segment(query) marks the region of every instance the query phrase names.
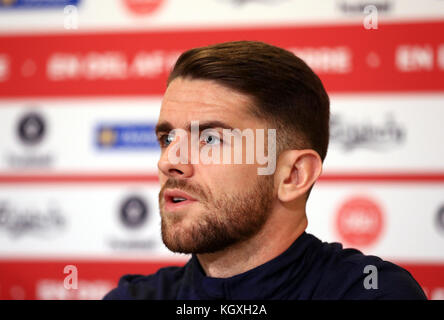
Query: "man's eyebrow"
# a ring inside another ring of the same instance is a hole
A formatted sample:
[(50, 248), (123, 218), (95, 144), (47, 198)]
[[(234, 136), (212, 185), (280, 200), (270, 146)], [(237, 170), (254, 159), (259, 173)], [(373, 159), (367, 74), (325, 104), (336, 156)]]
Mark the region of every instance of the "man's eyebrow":
[[(199, 122), (199, 131), (202, 131), (207, 129), (216, 128), (228, 129), (233, 130), (233, 128), (229, 125), (221, 121), (217, 120), (212, 120), (214, 121), (207, 121)], [(188, 124), (187, 128), (186, 129), (187, 131), (191, 131), (191, 124)]]
[(163, 122), (158, 123), (155, 128), (155, 132), (157, 136), (160, 132), (170, 132), (173, 128), (171, 124), (167, 121), (163, 121)]
[[(234, 130), (233, 127), (221, 121), (217, 120), (209, 120), (211, 121), (207, 121), (199, 122), (199, 131), (201, 131), (212, 128), (218, 128)], [(158, 123), (155, 128), (155, 132), (157, 136), (160, 132), (169, 132), (173, 130), (173, 126), (168, 121), (165, 121)], [(190, 123), (186, 126), (185, 130), (187, 131), (191, 131), (191, 123)]]

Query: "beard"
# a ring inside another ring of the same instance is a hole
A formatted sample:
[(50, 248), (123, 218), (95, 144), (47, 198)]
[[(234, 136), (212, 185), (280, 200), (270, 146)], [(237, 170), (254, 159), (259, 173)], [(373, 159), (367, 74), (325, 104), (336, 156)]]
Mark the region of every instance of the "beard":
[[(219, 192), (215, 198), (210, 190), (205, 190), (199, 186), (190, 184), (189, 181), (168, 179), (159, 193), (159, 204), (161, 215), (161, 229), (162, 239), (167, 248), (174, 252), (189, 254), (189, 253), (198, 254), (217, 252), (237, 243), (247, 240), (259, 232), (269, 217), (273, 200), (273, 175), (264, 175), (257, 178), (248, 190), (235, 193), (227, 193)], [(163, 199), (163, 193), (166, 188), (177, 188), (198, 197), (199, 203), (204, 209), (201, 214), (185, 227), (180, 225), (183, 219), (182, 215), (165, 214), (162, 207)]]

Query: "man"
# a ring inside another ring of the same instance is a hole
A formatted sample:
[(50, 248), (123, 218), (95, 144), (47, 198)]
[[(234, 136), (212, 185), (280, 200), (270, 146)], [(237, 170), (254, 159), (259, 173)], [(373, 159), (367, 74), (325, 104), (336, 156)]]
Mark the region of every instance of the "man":
[[(422, 289), (407, 271), (391, 263), (374, 256), (366, 256), (354, 249), (343, 249), (339, 243), (325, 243), (305, 232), (308, 223), (305, 209), (308, 196), (313, 185), (321, 173), (329, 142), (329, 99), (320, 80), (304, 62), (286, 50), (260, 42), (238, 41), (189, 50), (181, 55), (169, 77), (156, 130), (161, 148), (161, 156), (158, 164), (160, 185), (159, 202), (163, 243), (172, 251), (192, 254), (190, 261), (183, 267), (171, 267), (160, 269), (156, 274), (145, 276), (128, 275), (121, 278), (118, 287), (106, 295), (105, 299), (426, 299)], [(256, 145), (256, 151), (265, 146), (272, 170), (262, 170), (265, 162), (257, 158), (249, 162), (245, 160)], [(240, 147), (230, 139), (243, 139), (249, 131), (251, 140)], [(370, 268), (375, 274), (371, 281), (367, 278)], [(202, 162), (203, 155), (210, 157), (212, 161)], [(241, 161), (232, 160), (241, 153)]]

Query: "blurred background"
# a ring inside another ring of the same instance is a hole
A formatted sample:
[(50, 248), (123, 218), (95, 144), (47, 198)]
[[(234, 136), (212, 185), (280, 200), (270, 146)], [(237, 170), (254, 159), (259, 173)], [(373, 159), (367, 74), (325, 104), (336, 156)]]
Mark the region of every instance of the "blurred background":
[(308, 203), (309, 232), (326, 241), (336, 241), (402, 265), (417, 279), (430, 299), (444, 299), (444, 0), (310, 0), (0, 0), (0, 299), (101, 299), (106, 292), (115, 287), (120, 276), (129, 273), (149, 274), (166, 265), (183, 265), (189, 257), (171, 253), (162, 245), (157, 200), (159, 190), (156, 165), (159, 154), (154, 132), (168, 72), (181, 52), (192, 47), (233, 40), (260, 40), (291, 50), (306, 61), (322, 79), (331, 98), (331, 142), (323, 174), (313, 190)]

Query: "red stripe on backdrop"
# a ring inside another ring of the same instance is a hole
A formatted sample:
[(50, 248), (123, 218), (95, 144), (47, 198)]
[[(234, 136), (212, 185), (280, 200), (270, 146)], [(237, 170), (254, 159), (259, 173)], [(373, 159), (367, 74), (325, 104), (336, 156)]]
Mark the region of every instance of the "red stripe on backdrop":
[[(4, 174), (0, 175), (0, 184), (19, 184), (23, 183), (28, 184), (75, 183), (137, 183), (141, 182), (158, 183), (158, 176), (154, 174), (148, 174), (144, 173), (142, 174), (58, 174), (48, 175), (44, 174), (24, 175), (18, 175)], [(436, 173), (325, 173), (319, 178), (318, 182), (323, 183), (360, 182), (373, 183), (383, 182), (394, 183), (444, 183), (444, 173), (438, 172)]]
[[(112, 260), (108, 261), (70, 259), (58, 260), (30, 260), (0, 260), (0, 300), (20, 299), (41, 300), (101, 299), (107, 292), (116, 287), (120, 277), (125, 274), (138, 274), (147, 275), (155, 272), (160, 268), (168, 266), (182, 266), (186, 262), (173, 260), (142, 262), (138, 261), (124, 262)], [(75, 285), (74, 276), (77, 280), (77, 288), (69, 286)]]
[(444, 300), (444, 263), (426, 263), (422, 264), (418, 262), (419, 263), (399, 263), (399, 265), (409, 271), (422, 287), (426, 294), (429, 299), (438, 300)]
[(414, 173), (410, 172), (408, 173), (328, 173), (321, 175), (318, 181), (321, 182), (335, 182), (333, 183), (344, 182), (348, 183), (351, 182), (364, 182), (368, 183), (372, 182), (379, 183), (377, 182), (408, 183), (444, 183), (444, 173), (440, 172), (434, 173)]
[(299, 52), (305, 52), (306, 60), (320, 76), (329, 92), (349, 92), (444, 91), (444, 57), (444, 21), (410, 23), (380, 23), (378, 30), (367, 30), (361, 25), (337, 25), (252, 28), (209, 30), (131, 32), (54, 35), (24, 35), (0, 37), (0, 61), (3, 73), (0, 77), (0, 97), (53, 96), (142, 95), (163, 93), (168, 72), (180, 52), (193, 47), (234, 40), (260, 40)]
[[(160, 260), (147, 262), (146, 261), (85, 260), (73, 259), (66, 259), (62, 260), (0, 260), (0, 299), (60, 299), (64, 300), (73, 299), (100, 299), (110, 290), (117, 286), (117, 282), (122, 275), (129, 274), (139, 274), (146, 275), (154, 273), (160, 268), (168, 266), (183, 266), (187, 261)], [(420, 284), (430, 299), (444, 299), (444, 263), (418, 263), (399, 263), (402, 267), (409, 271)], [(74, 276), (77, 280), (77, 288), (71, 286), (75, 286)]]

